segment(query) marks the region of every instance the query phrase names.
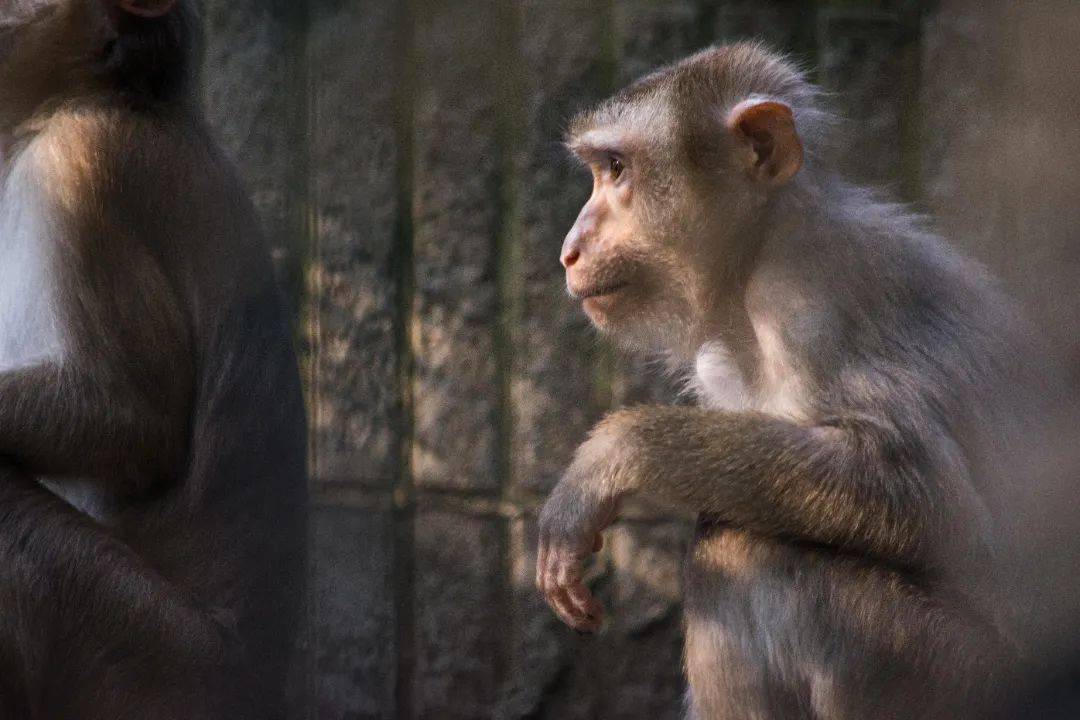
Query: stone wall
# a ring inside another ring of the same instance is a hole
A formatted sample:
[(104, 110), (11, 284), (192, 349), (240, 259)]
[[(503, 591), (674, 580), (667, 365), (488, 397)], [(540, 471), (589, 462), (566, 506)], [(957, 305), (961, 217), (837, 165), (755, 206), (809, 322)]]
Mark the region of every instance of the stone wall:
[(590, 425), (613, 405), (669, 398), (672, 392), (641, 363), (620, 358), (596, 339), (564, 294), (557, 252), (589, 185), (565, 158), (558, 139), (569, 114), (643, 71), (716, 41), (759, 36), (792, 53), (828, 88), (851, 123), (838, 159), (853, 176), (939, 210), (967, 248), (1007, 272), (1019, 292), (1041, 298), (1023, 279), (1076, 247), (1059, 242), (1017, 274), (1001, 251), (995, 210), (1015, 205), (960, 178), (981, 135), (996, 120), (986, 91), (989, 26), (1001, 21), (976, 3), (944, 0), (937, 9), (912, 0), (453, 0), (204, 0), (207, 35), (204, 89), (212, 124), (243, 169), (266, 221), (279, 269), (296, 304), (312, 420), (311, 575), (307, 626), (298, 650), (291, 715), (297, 718), (676, 718), (681, 716), (680, 559), (687, 542), (687, 519), (634, 505), (614, 528), (592, 578), (613, 619), (601, 636), (584, 640), (560, 625), (532, 590), (536, 508)]

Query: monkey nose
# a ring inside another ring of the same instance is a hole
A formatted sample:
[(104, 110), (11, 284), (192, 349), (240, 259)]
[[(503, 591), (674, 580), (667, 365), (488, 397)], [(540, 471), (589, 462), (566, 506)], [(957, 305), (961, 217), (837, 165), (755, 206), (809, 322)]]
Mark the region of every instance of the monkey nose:
[(575, 246), (562, 253), (561, 260), (563, 267), (568, 269), (576, 263), (580, 257), (580, 252)]

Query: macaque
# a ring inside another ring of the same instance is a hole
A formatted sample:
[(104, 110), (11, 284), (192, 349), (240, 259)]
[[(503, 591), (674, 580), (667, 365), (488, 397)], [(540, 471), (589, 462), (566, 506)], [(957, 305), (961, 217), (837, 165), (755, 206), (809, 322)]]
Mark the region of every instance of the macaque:
[(0, 717), (79, 720), (261, 718), (280, 716), (289, 651), (302, 592), (306, 493), (305, 420), (290, 324), (252, 206), (235, 172), (212, 141), (197, 108), (192, 80), (199, 21), (189, 0), (0, 0)]
[(598, 631), (604, 612), (583, 581), (583, 566), (624, 499), (634, 495), (699, 514), (685, 577), (685, 659), (690, 717), (701, 719), (929, 720), (986, 717), (1009, 687), (1009, 675), (1024, 661), (1015, 597), (1000, 587), (997, 561), (1017, 530), (1008, 508), (1021, 483), (1009, 450), (1038, 386), (1033, 340), (1022, 316), (979, 266), (955, 253), (909, 210), (844, 181), (830, 165), (827, 142), (835, 127), (817, 92), (791, 64), (756, 43), (711, 48), (643, 78), (572, 121), (568, 148), (592, 173), (593, 191), (561, 247), (567, 287), (595, 327), (621, 345), (658, 356), (691, 385), (698, 406), (635, 406), (608, 414), (583, 443), (540, 513), (537, 585), (559, 617), (578, 631)]

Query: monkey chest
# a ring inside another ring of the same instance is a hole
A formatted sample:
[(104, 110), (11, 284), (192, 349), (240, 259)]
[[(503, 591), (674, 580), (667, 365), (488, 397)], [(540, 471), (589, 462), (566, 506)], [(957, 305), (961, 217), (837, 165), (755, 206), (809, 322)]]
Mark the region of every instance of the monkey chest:
[(732, 354), (722, 343), (714, 341), (704, 345), (697, 354), (691, 383), (700, 404), (705, 408), (735, 412), (753, 410), (800, 421), (805, 418), (805, 395), (797, 378), (790, 370), (790, 364), (785, 362), (773, 347), (763, 347), (761, 366), (753, 383), (735, 360)]
[(58, 293), (52, 266), (55, 247), (52, 240), (55, 234), (43, 205), (33, 188), (20, 186), (10, 177), (5, 183), (0, 200), (0, 372), (17, 368), (60, 357), (64, 346), (59, 313)]
[(692, 383), (697, 397), (702, 406), (712, 409), (736, 411), (749, 409), (753, 404), (754, 399), (745, 377), (728, 348), (722, 343), (714, 341), (706, 344), (699, 351), (696, 357)]
[[(34, 182), (17, 170), (2, 181), (0, 197), (0, 373), (43, 362), (60, 360), (64, 354), (64, 336), (59, 309), (59, 296), (55, 273), (57, 228)], [(100, 483), (72, 478), (41, 478), (41, 483), (76, 508), (102, 522), (106, 522), (112, 513), (113, 499)]]

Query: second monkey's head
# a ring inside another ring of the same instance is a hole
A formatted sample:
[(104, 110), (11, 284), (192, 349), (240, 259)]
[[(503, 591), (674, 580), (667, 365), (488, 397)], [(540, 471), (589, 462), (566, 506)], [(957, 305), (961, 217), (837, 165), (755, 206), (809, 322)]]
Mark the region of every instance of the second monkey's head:
[(199, 38), (194, 0), (0, 0), (0, 135), (39, 115), (63, 106), (104, 96), (119, 97), (135, 105), (173, 101), (188, 93)]
[(709, 49), (647, 76), (574, 119), (567, 134), (567, 147), (592, 173), (593, 191), (563, 243), (561, 258), (570, 294), (581, 301), (592, 324), (630, 346), (672, 351), (672, 345), (695, 342), (709, 313), (740, 281), (755, 250), (753, 237), (771, 198), (792, 186), (804, 164), (802, 130), (820, 125), (824, 116), (815, 106), (816, 91), (791, 64), (758, 44), (745, 43)]

